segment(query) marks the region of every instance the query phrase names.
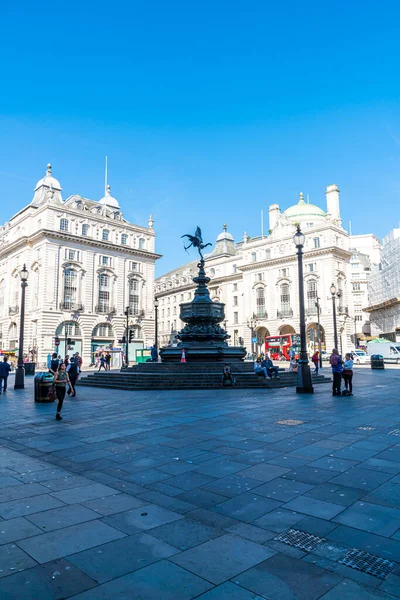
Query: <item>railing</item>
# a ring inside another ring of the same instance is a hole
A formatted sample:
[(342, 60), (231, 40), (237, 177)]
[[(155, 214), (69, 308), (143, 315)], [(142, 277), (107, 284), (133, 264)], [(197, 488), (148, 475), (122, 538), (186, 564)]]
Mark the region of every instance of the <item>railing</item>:
[(253, 319), (266, 319), (268, 318), (268, 314), (267, 311), (263, 310), (258, 310), (254, 313), (253, 314)]
[(15, 306), (10, 306), (9, 309), (9, 315), (14, 315), (19, 313), (19, 306), (17, 305)]
[(277, 316), (278, 318), (291, 317), (293, 316), (293, 310), (290, 308), (284, 308), (279, 311), (277, 311)]
[(70, 301), (60, 302), (60, 310), (75, 311), (83, 312), (84, 308), (82, 304)]
[(338, 314), (343, 315), (348, 314), (348, 306), (339, 305), (338, 308)]
[(142, 317), (145, 315), (145, 311), (141, 309), (135, 308), (130, 307), (128, 313), (129, 311), (129, 315), (132, 316)]
[[(317, 307), (316, 306), (314, 307), (308, 307), (305, 311), (306, 315), (308, 316), (317, 315), (318, 311)], [(321, 314), (321, 311), (320, 312)]]
[(116, 308), (112, 306), (108, 305), (99, 305), (95, 307), (95, 313), (100, 314), (115, 314), (116, 312)]

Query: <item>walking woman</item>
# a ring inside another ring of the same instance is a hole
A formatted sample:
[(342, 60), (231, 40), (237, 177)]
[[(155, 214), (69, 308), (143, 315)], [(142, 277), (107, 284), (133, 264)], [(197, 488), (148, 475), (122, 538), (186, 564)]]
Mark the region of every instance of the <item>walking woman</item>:
[(65, 363), (61, 363), (55, 375), (54, 381), (56, 389), (56, 393), (58, 402), (56, 417), (57, 420), (62, 420), (61, 411), (66, 392), (66, 386), (67, 384), (72, 388), (68, 373), (66, 371)]
[(351, 396), (353, 395), (352, 391), (353, 387), (352, 388), (353, 370), (353, 361), (349, 352), (345, 356), (345, 361), (343, 367), (343, 373), (342, 373), (345, 386), (345, 390), (346, 394)]

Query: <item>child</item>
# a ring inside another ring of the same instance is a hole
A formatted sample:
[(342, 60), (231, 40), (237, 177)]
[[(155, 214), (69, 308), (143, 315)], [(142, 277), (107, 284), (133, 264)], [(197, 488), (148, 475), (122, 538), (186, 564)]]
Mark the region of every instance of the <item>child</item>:
[(352, 389), (353, 367), (353, 361), (350, 354), (348, 352), (345, 356), (345, 361), (343, 367), (344, 367), (343, 372), (343, 378), (345, 386), (345, 391), (346, 395), (353, 396)]

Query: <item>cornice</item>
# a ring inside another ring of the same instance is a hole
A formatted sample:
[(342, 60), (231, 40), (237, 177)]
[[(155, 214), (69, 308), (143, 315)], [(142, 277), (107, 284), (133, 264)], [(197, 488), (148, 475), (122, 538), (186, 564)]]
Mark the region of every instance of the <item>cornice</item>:
[[(293, 263), (297, 259), (297, 255), (293, 254), (288, 256), (288, 255), (277, 258), (268, 259), (258, 262), (253, 262), (238, 266), (237, 268), (243, 271), (256, 271), (261, 268), (289, 263)], [(303, 262), (315, 258), (332, 254), (337, 257), (345, 260), (351, 258), (351, 252), (345, 250), (337, 247), (332, 246), (327, 248), (309, 250), (303, 253)]]
[(373, 305), (363, 308), (362, 309), (363, 312), (374, 312), (383, 309), (390, 308), (399, 304), (400, 304), (400, 298), (396, 297), (389, 300)]

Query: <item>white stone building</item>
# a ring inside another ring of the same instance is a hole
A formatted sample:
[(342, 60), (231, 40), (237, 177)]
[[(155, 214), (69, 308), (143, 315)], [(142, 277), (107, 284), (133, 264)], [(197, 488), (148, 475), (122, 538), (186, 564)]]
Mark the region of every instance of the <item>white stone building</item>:
[(155, 253), (155, 234), (151, 216), (146, 227), (132, 225), (124, 219), (117, 200), (112, 197), (108, 185), (105, 196), (97, 202), (74, 194), (63, 201), (60, 183), (53, 177), (50, 164), (46, 174), (36, 185), (32, 201), (0, 228), (0, 348), (13, 351), (18, 347), (20, 299), (21, 293), (19, 272), (25, 263), (29, 273), (26, 301), (24, 351), (40, 363), (45, 362), (48, 353), (54, 351), (55, 336), (60, 338), (59, 353), (65, 355), (65, 341), (69, 339), (74, 342), (66, 352), (80, 351), (85, 364), (90, 364), (95, 348), (117, 347), (125, 331), (126, 318), (123, 311), (129, 306), (130, 320), (136, 341), (130, 345), (130, 357), (134, 357), (134, 349), (153, 343), (154, 333), (153, 292), (155, 260), (160, 256)]
[[(349, 236), (342, 226), (339, 201), (339, 191), (336, 185), (326, 187), (326, 210), (306, 202), (301, 193), (298, 203), (281, 212), (278, 204), (272, 204), (269, 209), (269, 235), (251, 238), (245, 233), (242, 241), (235, 243), (233, 236), (224, 229), (217, 239), (214, 250), (206, 256), (206, 270), (211, 279), (209, 286), (212, 298), (225, 303), (226, 327), (231, 336), (230, 343), (236, 345), (243, 342), (249, 352), (252, 346), (251, 331), (256, 339), (252, 349), (258, 353), (263, 350), (265, 337), (299, 333), (299, 303), (297, 258), (293, 238), (297, 222), (306, 236), (304, 251), (304, 281), (308, 346), (311, 351), (317, 342), (317, 297), (320, 304), (323, 347), (330, 351), (333, 346), (333, 324), (331, 286), (334, 282), (341, 296), (336, 300), (339, 344), (343, 351), (352, 348), (351, 336), (354, 331), (353, 301), (351, 297)], [(156, 279), (156, 296), (159, 300), (159, 321), (160, 345), (166, 344), (182, 326), (179, 317), (179, 303), (191, 299), (195, 287), (191, 278), (196, 272), (196, 260)]]

